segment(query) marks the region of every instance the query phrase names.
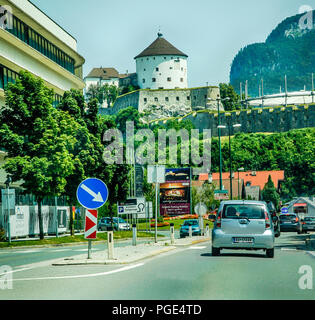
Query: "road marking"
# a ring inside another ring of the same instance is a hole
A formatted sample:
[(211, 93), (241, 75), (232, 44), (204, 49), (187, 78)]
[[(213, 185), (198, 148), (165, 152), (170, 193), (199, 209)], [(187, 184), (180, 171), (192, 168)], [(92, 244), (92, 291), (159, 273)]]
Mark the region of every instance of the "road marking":
[[(86, 252), (89, 250), (87, 249), (76, 249), (78, 250), (74, 250), (72, 251), (79, 252)], [(92, 248), (92, 251), (100, 251), (101, 249)]]
[(12, 251), (12, 253), (23, 253), (21, 254), (30, 253), (36, 253), (41, 251), (43, 250), (25, 250), (23, 251)]
[(204, 246), (192, 246), (187, 249), (200, 250), (205, 249), (208, 247)]
[(282, 251), (299, 251), (295, 248), (281, 248)]
[(310, 251), (306, 251), (307, 253), (315, 257), (315, 252)]
[(26, 281), (45, 280), (51, 280), (66, 279), (85, 278), (93, 277), (104, 276), (113, 274), (121, 272), (130, 270), (135, 268), (140, 267), (144, 265), (144, 263), (140, 263), (135, 265), (123, 267), (119, 269), (114, 270), (105, 272), (92, 274), (76, 275), (63, 276), (51, 277), (30, 278), (14, 279), (9, 280), (9, 279), (6, 281)]
[(51, 250), (51, 252), (60, 252), (73, 251), (70, 249), (54, 249), (56, 250)]
[(28, 268), (23, 268), (15, 270), (9, 271), (4, 274), (0, 274), (0, 276), (7, 274), (10, 274), (22, 271), (33, 269), (33, 267), (26, 267)]

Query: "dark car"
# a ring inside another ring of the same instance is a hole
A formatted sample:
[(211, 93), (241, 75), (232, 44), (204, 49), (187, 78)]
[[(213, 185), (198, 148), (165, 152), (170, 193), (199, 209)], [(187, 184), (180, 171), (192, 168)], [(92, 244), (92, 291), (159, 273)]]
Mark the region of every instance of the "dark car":
[(301, 219), (302, 227), (302, 231), (305, 232), (311, 231), (315, 231), (315, 217), (305, 217), (302, 221)]
[(110, 217), (105, 217), (107, 218), (102, 218), (98, 223), (98, 230), (101, 231), (107, 231), (107, 228), (111, 226), (111, 221)]
[(280, 223), (278, 215), (277, 217), (277, 212), (275, 207), (273, 203), (271, 202), (270, 201), (267, 205), (267, 206), (272, 217), (274, 227), (275, 237), (279, 237), (281, 232), (280, 229)]
[(189, 236), (189, 227), (192, 226), (192, 235), (195, 236), (193, 235), (201, 236), (201, 229), (200, 229), (198, 220), (194, 219), (190, 220), (186, 220), (182, 226), (181, 224), (180, 233), (180, 238), (185, 238), (183, 237)]
[(280, 224), (280, 228), (281, 232), (296, 232), (299, 234), (303, 233), (302, 232), (302, 225), (301, 223), (298, 215), (293, 213), (289, 213), (285, 214), (280, 214), (279, 216)]

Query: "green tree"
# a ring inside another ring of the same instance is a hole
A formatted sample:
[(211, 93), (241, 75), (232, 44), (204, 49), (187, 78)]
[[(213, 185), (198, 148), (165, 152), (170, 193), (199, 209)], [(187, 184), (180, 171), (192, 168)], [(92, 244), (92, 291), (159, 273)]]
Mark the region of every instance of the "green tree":
[(239, 110), (241, 109), (240, 98), (240, 96), (235, 92), (234, 87), (230, 84), (220, 83), (219, 86), (221, 99), (229, 98), (229, 100), (222, 101), (224, 102), (223, 103), (224, 108), (226, 111)]
[(265, 185), (263, 190), (262, 191), (262, 197), (264, 201), (268, 202), (272, 202), (277, 210), (279, 209), (279, 205), (280, 197), (275, 187), (270, 175), (269, 174), (268, 181)]
[(0, 111), (0, 146), (6, 150), (9, 159), (3, 167), (7, 172), (12, 175), (12, 181), (24, 180), (22, 186), (28, 193), (34, 194), (38, 205), (38, 210), (40, 238), (44, 238), (41, 206), (43, 199), (47, 196), (59, 195), (63, 192), (67, 182), (67, 177), (74, 171), (74, 165), (71, 151), (74, 147), (76, 140), (70, 133), (74, 130), (76, 124), (71, 117), (63, 112), (55, 110), (52, 106), (53, 95), (53, 91), (45, 87), (43, 80), (33, 77), (29, 72), (21, 72), (20, 77), (15, 84), (9, 84), (5, 92), (6, 98), (6, 106)]

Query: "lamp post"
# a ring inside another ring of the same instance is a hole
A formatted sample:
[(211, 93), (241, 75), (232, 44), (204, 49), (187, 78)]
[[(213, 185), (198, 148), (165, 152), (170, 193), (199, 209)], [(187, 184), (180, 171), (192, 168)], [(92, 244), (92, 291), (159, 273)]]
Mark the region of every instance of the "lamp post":
[(7, 208), (8, 214), (7, 221), (8, 239), (9, 243), (11, 243), (11, 236), (10, 219), (10, 209), (9, 198), (9, 194), (10, 190), (9, 187), (12, 182), (12, 179), (10, 175), (7, 175), (7, 180), (5, 182), (6, 187), (7, 191)]
[(220, 102), (227, 101), (231, 99), (228, 97), (227, 97), (223, 99), (219, 98), (219, 94), (216, 100), (214, 99), (208, 98), (209, 101), (217, 101), (218, 117), (218, 128), (219, 146), (219, 163), (220, 181), (220, 190), (223, 190), (222, 175), (222, 160), (221, 141), (221, 131), (220, 112)]
[(239, 173), (240, 171), (244, 171), (244, 170), (243, 166), (242, 168), (238, 168), (237, 172), (238, 170), (238, 200), (240, 200), (240, 196), (239, 183)]
[(241, 124), (236, 124), (232, 125), (230, 124), (226, 126), (222, 125), (218, 126), (219, 129), (224, 129), (228, 128), (229, 140), (229, 148), (230, 166), (230, 200), (234, 200), (233, 199), (232, 190), (233, 192), (232, 183), (232, 163), (231, 146), (231, 129), (232, 127), (235, 128), (241, 127)]

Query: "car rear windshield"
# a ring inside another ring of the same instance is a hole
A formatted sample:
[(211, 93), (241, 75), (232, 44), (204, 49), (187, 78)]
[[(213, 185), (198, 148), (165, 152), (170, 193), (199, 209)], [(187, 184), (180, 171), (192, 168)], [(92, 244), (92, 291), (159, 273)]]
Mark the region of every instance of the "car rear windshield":
[(285, 220), (290, 221), (296, 219), (296, 216), (294, 215), (280, 215), (280, 220), (285, 221)]
[(315, 217), (308, 217), (304, 218), (304, 221), (310, 221), (315, 222)]
[(265, 213), (264, 207), (256, 204), (228, 204), (224, 206), (223, 214), (222, 216), (223, 218), (232, 219), (239, 219), (243, 218), (252, 219), (264, 219), (265, 217), (264, 211)]
[(198, 225), (198, 221), (186, 221), (185, 220), (184, 225), (189, 225), (187, 226), (192, 225)]

